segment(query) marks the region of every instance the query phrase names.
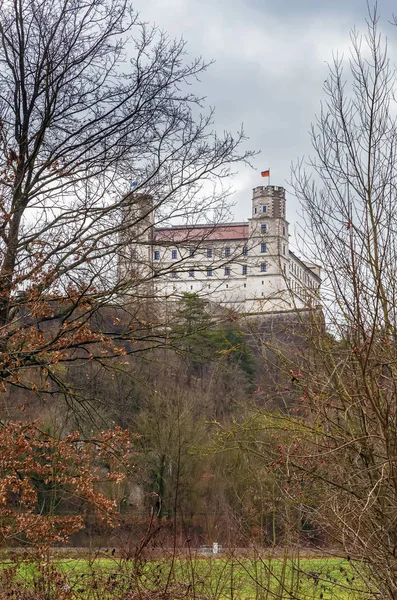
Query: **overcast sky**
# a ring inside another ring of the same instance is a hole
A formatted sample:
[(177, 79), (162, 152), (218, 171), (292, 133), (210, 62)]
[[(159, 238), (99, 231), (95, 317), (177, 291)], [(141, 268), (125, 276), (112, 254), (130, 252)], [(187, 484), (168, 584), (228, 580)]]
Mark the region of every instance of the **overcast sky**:
[[(261, 170), (271, 168), (271, 184), (287, 187), (291, 163), (311, 152), (309, 130), (319, 108), (323, 83), (327, 76), (327, 64), (335, 51), (349, 52), (349, 32), (353, 26), (365, 30), (366, 0), (135, 0), (143, 20), (154, 22), (174, 37), (183, 37), (188, 43), (188, 51), (193, 55), (202, 55), (205, 60), (215, 59), (215, 63), (202, 79), (201, 92), (216, 109), (216, 126), (221, 131), (225, 128), (234, 131), (243, 123), (251, 148), (262, 151), (254, 161), (255, 170), (241, 167), (233, 183), (236, 192), (234, 214), (236, 220), (245, 220), (250, 214), (251, 188), (268, 183), (260, 175)], [(391, 56), (397, 64), (397, 28), (390, 25), (393, 11), (397, 12), (397, 4), (391, 0), (379, 0), (380, 27), (388, 35)], [(288, 215), (291, 223), (296, 219), (296, 200), (288, 194)]]

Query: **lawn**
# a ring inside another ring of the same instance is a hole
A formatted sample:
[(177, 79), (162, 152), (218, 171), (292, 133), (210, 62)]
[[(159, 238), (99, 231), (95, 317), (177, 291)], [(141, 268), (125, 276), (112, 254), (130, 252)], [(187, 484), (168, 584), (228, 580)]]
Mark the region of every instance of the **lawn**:
[(0, 563), (6, 576), (3, 580), (10, 586), (13, 577), (16, 586), (43, 593), (43, 597), (58, 599), (111, 600), (162, 598), (169, 600), (185, 599), (208, 600), (282, 600), (286, 599), (305, 600), (360, 600), (365, 596), (359, 588), (352, 565), (344, 560), (332, 558), (310, 558), (294, 559), (264, 556), (251, 557), (223, 556), (219, 558), (171, 558), (167, 556), (153, 560), (135, 562), (111, 558), (98, 557), (92, 560), (85, 558), (63, 558), (39, 565), (24, 561), (17, 564), (6, 561)]

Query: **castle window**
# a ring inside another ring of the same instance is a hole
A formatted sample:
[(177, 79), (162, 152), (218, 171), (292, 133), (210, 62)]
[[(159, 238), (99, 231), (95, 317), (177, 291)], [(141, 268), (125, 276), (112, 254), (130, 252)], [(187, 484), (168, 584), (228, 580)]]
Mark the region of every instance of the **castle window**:
[(267, 212), (267, 207), (268, 206), (264, 205), (262, 207), (262, 212), (265, 213)]
[(243, 248), (243, 256), (247, 256), (248, 254), (248, 248), (249, 247), (245, 246)]
[(160, 258), (160, 251), (156, 251), (158, 250), (154, 251), (154, 260), (159, 260)]
[(230, 267), (225, 267), (224, 274), (226, 276), (230, 276)]
[(243, 287), (246, 288), (246, 283), (245, 284), (244, 282)]
[(286, 229), (284, 225), (283, 227), (283, 235), (284, 237), (286, 233)]
[(261, 224), (261, 232), (263, 233), (267, 233), (267, 224)]
[(226, 247), (225, 250), (225, 255), (226, 257), (230, 256), (231, 252), (231, 251), (230, 247)]
[(189, 249), (189, 253), (191, 257), (194, 256), (195, 252), (195, 248), (194, 247), (190, 247)]
[(175, 260), (176, 258), (177, 260), (177, 250), (172, 250), (171, 253), (171, 258)]
[(207, 258), (212, 258), (213, 256), (213, 249), (211, 248), (207, 248)]
[(195, 273), (194, 270), (189, 270), (189, 277), (195, 277)]
[(261, 263), (260, 268), (261, 266), (261, 272), (266, 272), (267, 270), (267, 263), (263, 262), (265, 263)]
[(213, 271), (212, 268), (208, 268), (207, 271), (207, 276), (210, 277), (213, 275)]
[(243, 265), (242, 268), (242, 273), (243, 275), (247, 275), (248, 268), (247, 265)]
[(177, 277), (177, 273), (176, 271), (172, 271), (171, 274), (172, 277), (175, 278)]
[(261, 253), (265, 253), (267, 252), (267, 248), (266, 243), (262, 243), (261, 246)]
[(257, 207), (254, 207), (254, 214), (257, 214)]
[(285, 275), (286, 273), (286, 266), (284, 263), (283, 267), (283, 271)]

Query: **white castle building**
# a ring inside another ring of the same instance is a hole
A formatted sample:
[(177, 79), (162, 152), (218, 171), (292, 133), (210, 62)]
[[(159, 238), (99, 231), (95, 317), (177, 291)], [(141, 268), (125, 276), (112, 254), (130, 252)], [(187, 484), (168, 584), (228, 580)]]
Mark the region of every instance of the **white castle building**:
[(157, 299), (178, 300), (183, 293), (195, 293), (211, 301), (244, 313), (280, 312), (314, 307), (319, 304), (320, 267), (302, 260), (289, 249), (289, 224), (286, 218), (285, 188), (276, 186), (260, 186), (253, 189), (252, 213), (247, 222), (226, 223), (215, 225), (176, 226), (164, 228), (153, 228), (145, 252), (149, 257), (150, 267), (155, 276), (153, 280), (153, 294)]

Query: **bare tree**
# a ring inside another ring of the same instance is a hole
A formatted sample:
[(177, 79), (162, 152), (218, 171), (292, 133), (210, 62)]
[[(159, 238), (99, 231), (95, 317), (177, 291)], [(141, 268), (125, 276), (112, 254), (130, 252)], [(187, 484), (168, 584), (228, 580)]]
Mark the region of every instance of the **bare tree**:
[[(227, 189), (222, 185), (233, 163), (250, 158), (250, 153), (239, 152), (244, 133), (216, 135), (212, 128), (213, 111), (205, 110), (203, 101), (194, 91), (198, 78), (208, 65), (198, 58), (188, 63), (184, 42), (170, 40), (164, 33), (141, 22), (128, 0), (53, 0), (20, 0), (0, 3), (0, 289), (1, 381), (22, 385), (21, 372), (26, 367), (39, 367), (46, 377), (57, 378), (49, 366), (71, 357), (71, 350), (92, 344), (91, 358), (111, 338), (152, 337), (137, 316), (133, 302), (127, 328), (113, 329), (121, 318), (109, 312), (94, 332), (91, 315), (101, 306), (117, 302), (120, 294), (143, 297), (142, 284), (155, 276), (148, 266), (121, 278), (117, 272), (117, 258), (129, 240), (147, 249), (154, 211), (158, 222), (189, 216), (194, 220), (202, 211), (222, 217), (226, 207)], [(108, 356), (127, 351), (125, 344), (121, 350), (109, 345)], [(134, 194), (128, 193), (132, 183)]]
[(397, 270), (396, 161), (397, 141), (395, 92), (396, 86), (395, 71), (388, 60), (387, 45), (378, 30), (378, 15), (376, 9), (369, 13), (366, 36), (361, 36), (356, 30), (351, 33), (351, 53), (347, 73), (343, 71), (346, 61), (336, 55), (324, 87), (327, 97), (312, 131), (312, 139), (315, 155), (307, 170), (301, 162), (294, 171), (294, 186), (307, 220), (306, 248), (324, 267), (323, 293), (325, 328), (322, 319), (310, 327), (309, 351), (298, 366), (291, 359), (283, 364), (292, 372), (292, 387), (300, 391), (299, 414), (295, 405), (288, 414), (281, 417), (293, 433), (293, 447), (283, 450), (292, 477), (301, 491), (302, 507), (321, 525), (329, 540), (338, 543), (343, 552), (353, 560), (358, 572), (367, 580), (369, 593), (382, 598), (397, 598), (397, 472), (396, 467), (397, 441), (397, 313), (396, 280)]
[[(292, 347), (287, 338), (270, 342), (263, 334), (258, 336), (265, 351), (263, 357), (279, 371), (273, 393), (277, 401), (266, 410), (253, 408), (253, 420), (234, 428), (234, 441), (242, 450), (262, 460), (268, 471), (274, 473), (280, 502), (289, 509), (292, 519), (287, 526), (301, 528), (305, 522), (311, 528), (314, 541), (328, 543), (332, 552), (348, 559), (351, 564), (341, 585), (362, 597), (397, 599), (397, 390), (397, 217), (396, 213), (397, 181), (396, 73), (388, 58), (387, 45), (379, 32), (376, 6), (368, 15), (366, 36), (352, 31), (350, 60), (335, 56), (325, 83), (326, 99), (312, 131), (314, 155), (307, 166), (301, 161), (293, 170), (293, 184), (306, 220), (302, 242), (309, 258), (323, 267), (322, 310), (295, 314), (296, 325), (285, 319), (286, 331), (300, 343)], [(267, 400), (272, 400), (270, 391), (264, 395)]]

